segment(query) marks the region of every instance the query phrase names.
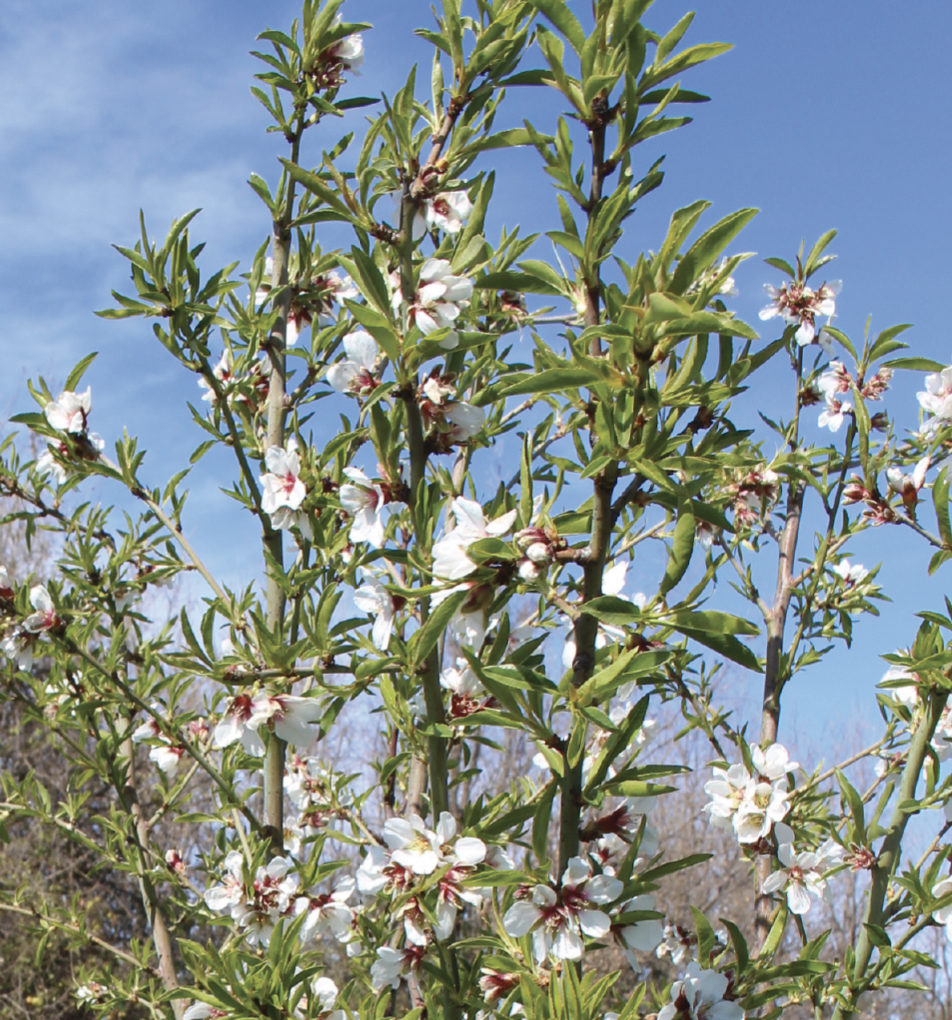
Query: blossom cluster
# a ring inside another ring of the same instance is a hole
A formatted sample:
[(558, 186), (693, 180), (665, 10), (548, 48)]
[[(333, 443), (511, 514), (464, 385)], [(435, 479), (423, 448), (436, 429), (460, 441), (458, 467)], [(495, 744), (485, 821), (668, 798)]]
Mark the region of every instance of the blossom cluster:
[(798, 763), (790, 761), (786, 749), (776, 742), (765, 749), (755, 746), (750, 748), (752, 771), (742, 762), (727, 766), (713, 766), (714, 778), (705, 784), (705, 791), (712, 799), (705, 807), (712, 824), (720, 828), (732, 829), (740, 844), (755, 844), (769, 835), (774, 825), (786, 816), (790, 808), (788, 785), (788, 775), (799, 767)]

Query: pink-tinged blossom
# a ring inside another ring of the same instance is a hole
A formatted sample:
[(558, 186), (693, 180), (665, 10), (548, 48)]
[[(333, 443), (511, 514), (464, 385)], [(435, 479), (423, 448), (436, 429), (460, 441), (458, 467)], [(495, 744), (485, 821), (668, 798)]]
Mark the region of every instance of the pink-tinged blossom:
[(268, 472), (261, 477), (262, 489), (261, 506), (263, 511), (269, 515), (272, 526), (279, 529), (288, 529), (296, 525), (300, 526), (305, 516), (300, 510), (308, 491), (300, 476), (300, 463), (296, 440), (292, 437), (283, 448), (274, 445), (266, 451), (265, 462)]
[(779, 315), (787, 325), (797, 325), (796, 338), (798, 344), (804, 346), (812, 343), (817, 339), (816, 316), (832, 317), (835, 313), (835, 297), (841, 286), (839, 281), (822, 284), (816, 291), (804, 284), (795, 282), (785, 283), (779, 289), (769, 285), (764, 285), (771, 300), (758, 314), (763, 322)]
[(344, 468), (344, 473), (350, 482), (340, 485), (339, 497), (342, 508), (353, 519), (348, 535), (351, 542), (366, 542), (375, 548), (380, 548), (384, 542), (383, 507), (387, 501), (385, 493), (379, 484), (370, 480), (364, 472), (354, 467)]
[[(440, 330), (452, 328), (462, 309), (469, 304), (473, 293), (473, 282), (469, 278), (453, 275), (451, 271), (451, 265), (448, 260), (429, 258), (421, 266), (419, 277), (419, 290), (408, 300), (410, 319), (426, 337)], [(458, 335), (453, 331), (441, 343), (446, 349), (454, 349), (458, 344)], [(405, 297), (400, 289), (398, 281), (393, 300), (394, 309), (398, 310)]]
[(402, 949), (384, 947), (377, 949), (377, 959), (371, 967), (371, 985), (377, 993), (387, 987), (398, 989), (402, 978), (406, 978), (409, 974), (418, 971), (425, 952), (425, 947), (411, 944)]
[(795, 852), (793, 844), (794, 834), (792, 828), (778, 821), (775, 832), (778, 842), (777, 856), (780, 867), (769, 875), (763, 883), (762, 890), (766, 895), (784, 891), (790, 912), (800, 915), (807, 914), (811, 905), (810, 894), (821, 898), (825, 896), (826, 882), (820, 870), (821, 858), (817, 852)]
[(482, 894), (475, 889), (466, 887), (462, 882), (474, 872), (475, 862), (469, 865), (455, 864), (437, 880), (438, 893), (433, 931), (437, 940), (446, 940), (451, 937), (456, 923), (458, 913), (466, 903), (478, 910), (482, 905), (483, 899)]
[(312, 725), (318, 721), (323, 713), (323, 707), (317, 699), (262, 693), (252, 699), (252, 712), (247, 725), (258, 730), (263, 725), (288, 744), (305, 747), (311, 743), (314, 736)]
[(421, 386), (418, 401), (424, 424), (437, 428), (434, 453), (450, 453), (455, 445), (469, 441), (481, 431), (485, 422), (485, 414), (482, 409), (463, 401), (452, 399), (456, 393), (456, 385), (452, 379), (434, 374), (428, 377)]
[(418, 212), (414, 219), (413, 232), (415, 238), (421, 237), (425, 230), (441, 230), (453, 235), (459, 233), (472, 211), (473, 205), (465, 191), (439, 193), (424, 201), (422, 212)]
[(332, 892), (298, 898), (294, 905), (295, 914), (305, 916), (301, 931), (301, 937), (304, 941), (321, 938), (329, 935), (339, 942), (344, 943), (351, 941), (355, 919), (355, 911), (347, 904), (355, 889), (354, 878), (344, 877)]
[(586, 816), (580, 828), (580, 837), (585, 842), (592, 843), (589, 853), (604, 874), (615, 875), (627, 856), (632, 844), (640, 837), (638, 848), (640, 856), (634, 867), (647, 857), (653, 857), (659, 850), (659, 833), (648, 821), (647, 812), (648, 800), (641, 798), (626, 798), (621, 804), (609, 811), (597, 814), (593, 811)]
[(343, 341), (346, 358), (330, 366), (327, 370), (326, 377), (330, 385), (337, 391), (354, 396), (367, 396), (378, 384), (375, 373), (378, 350), (376, 340), (362, 329), (345, 335)]
[(792, 772), (799, 768), (799, 762), (791, 761), (785, 747), (777, 743), (771, 743), (765, 750), (756, 744), (750, 748), (752, 764), (756, 773), (771, 782), (786, 781), (787, 773)]
[(592, 876), (591, 864), (576, 856), (570, 860), (562, 877), (561, 887), (557, 890), (548, 885), (535, 885), (525, 899), (517, 900), (504, 915), (503, 926), (507, 934), (517, 938), (532, 933), (534, 958), (541, 964), (549, 955), (556, 959), (579, 960), (584, 952), (583, 935), (599, 939), (605, 938), (611, 930), (611, 920), (608, 914), (596, 907), (615, 901), (623, 891), (623, 883), (614, 877), (603, 875)]
[(36, 634), (51, 629), (59, 624), (60, 620), (56, 612), (51, 598), (44, 586), (34, 585), (30, 590), (30, 603), (35, 611), (24, 619), (23, 626), (26, 631), (32, 634)]
[(679, 964), (692, 952), (697, 942), (696, 936), (681, 925), (665, 923), (662, 941), (655, 950), (655, 956), (659, 959), (669, 958), (673, 964)]
[[(343, 69), (355, 72), (364, 63), (364, 49), (362, 33), (353, 33), (342, 38), (331, 47), (329, 51), (330, 56), (339, 63)], [(336, 23), (340, 23), (340, 14), (336, 19)]]
[[(230, 350), (225, 349), (213, 369), (212, 373), (222, 389), (227, 389), (233, 379), (233, 358)], [(198, 380), (198, 386), (206, 391), (202, 397), (202, 401), (213, 403), (217, 402), (217, 397), (214, 389), (207, 379), (203, 377)]]
[(293, 745), (306, 746), (313, 740), (311, 725), (319, 719), (324, 710), (316, 699), (261, 693), (252, 697), (246, 694), (241, 694), (234, 698), (221, 721), (216, 726), (214, 732), (214, 744), (219, 748), (224, 748), (240, 740), (246, 752), (257, 756), (264, 755), (265, 745), (258, 731), (262, 727), (273, 732), (280, 738)]
[(275, 857), (264, 866), (258, 868), (250, 887), (245, 884), (242, 856), (238, 851), (232, 851), (224, 858), (225, 874), (223, 882), (206, 890), (204, 900), (209, 909), (219, 913), (228, 911), (249, 942), (267, 946), (275, 925), (281, 918), (291, 916), (299, 879), (291, 871), (291, 862), (282, 857)]
[(149, 753), (149, 758), (163, 774), (171, 778), (175, 775), (185, 751), (184, 747), (162, 743), (152, 748)]
[(76, 393), (72, 391), (62, 391), (55, 401), (48, 402), (44, 408), (44, 414), (51, 427), (74, 435), (81, 435), (87, 432), (87, 423), (91, 405), (91, 390), (89, 386), (83, 393)]
[(485, 858), (486, 848), (482, 841), (473, 837), (456, 838), (457, 825), (455, 819), (447, 812), (442, 812), (435, 831), (427, 829), (419, 815), (412, 814), (408, 819), (398, 818), (389, 819), (384, 826), (383, 835), (390, 852), (391, 860), (416, 875), (430, 875), (443, 864), (450, 861), (472, 867)]
[(84, 1004), (92, 1004), (104, 1001), (108, 991), (107, 986), (95, 981), (90, 981), (86, 983), (78, 986), (74, 994), (78, 1002)]
[(511, 972), (502, 972), (486, 967), (482, 967), (479, 982), (479, 986), (483, 994), (485, 1002), (490, 1005), (505, 996), (519, 984), (520, 978), (519, 974)]
[(851, 393), (854, 381), (841, 361), (832, 361), (826, 372), (821, 375), (816, 383), (817, 388), (824, 398), (826, 406), (818, 418), (819, 428), (828, 427), (832, 433), (838, 431), (847, 415), (853, 411), (853, 404), (842, 395)]
[(132, 743), (139, 743), (151, 739), (156, 739), (162, 737), (162, 731), (155, 719), (150, 717), (137, 727), (131, 735)]
[(223, 863), (225, 872), (221, 883), (207, 889), (203, 897), (208, 908), (218, 913), (229, 911), (243, 900), (245, 891), (243, 873), (243, 859), (240, 851), (231, 851), (225, 858)]
[(170, 871), (177, 874), (185, 874), (188, 868), (188, 866), (179, 849), (174, 848), (166, 851), (164, 857), (165, 862)]
[(284, 782), (284, 789), (292, 803), (301, 812), (317, 807), (330, 807), (334, 801), (352, 806), (353, 800), (344, 789), (335, 796), (334, 787), (334, 775), (315, 757), (303, 757), (297, 754), (289, 755)]
[(744, 1010), (735, 1002), (727, 998), (729, 991), (729, 981), (725, 976), (715, 971), (702, 969), (696, 961), (688, 965), (683, 979), (674, 982), (671, 988), (671, 1001), (658, 1012), (657, 1020), (744, 1020)]
[(373, 580), (354, 591), (354, 603), (358, 609), (371, 615), (374, 619), (371, 636), (374, 647), (380, 651), (387, 651), (393, 630), (395, 609), (394, 597), (379, 581)]
[(183, 1013), (183, 1020), (221, 1020), (228, 1017), (228, 1012), (204, 1002), (195, 1002)]
[(931, 463), (931, 458), (927, 455), (917, 462), (911, 474), (905, 474), (900, 466), (892, 466), (888, 468), (886, 473), (889, 487), (899, 494), (906, 509), (914, 513), (919, 498), (918, 494), (925, 483), (926, 476)]
[(937, 373), (927, 375), (925, 382), (926, 389), (917, 393), (917, 398), (921, 407), (930, 417), (923, 423), (922, 430), (925, 434), (930, 434), (940, 427), (952, 423), (952, 365)]
[(869, 571), (860, 564), (851, 565), (848, 559), (843, 559), (835, 565), (831, 567), (831, 571), (839, 577), (843, 582), (846, 588), (850, 589), (854, 587), (868, 576)]
[[(55, 455), (54, 448), (48, 445), (46, 449), (41, 453), (36, 462), (36, 468), (38, 472), (52, 476), (58, 484), (63, 484), (68, 476), (66, 469), (61, 462)], [(60, 444), (57, 451), (66, 456), (67, 452), (64, 444)]]
[(482, 684), (473, 670), (468, 667), (461, 670), (453, 667), (442, 670), (440, 677), (441, 686), (450, 691), (450, 702), (448, 716), (450, 720), (463, 718), (486, 707), (490, 701)]
[(449, 426), (446, 430), (450, 443), (458, 444), (467, 442), (476, 436), (482, 429), (485, 423), (485, 414), (482, 409), (463, 401), (450, 401), (445, 406), (443, 413), (443, 419)]
[(8, 659), (16, 662), (18, 670), (30, 671), (34, 661), (34, 640), (33, 636), (21, 631), (16, 631), (5, 636), (0, 643), (0, 652)]

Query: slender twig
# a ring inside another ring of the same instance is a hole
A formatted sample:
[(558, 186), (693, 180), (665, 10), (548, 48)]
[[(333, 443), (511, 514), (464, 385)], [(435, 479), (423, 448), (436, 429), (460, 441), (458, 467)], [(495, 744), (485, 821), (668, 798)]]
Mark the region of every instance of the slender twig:
[(855, 753), (836, 765), (817, 775), (803, 786), (798, 788), (796, 792), (799, 797), (828, 779), (834, 776), (836, 772), (848, 767), (864, 758), (873, 754), (891, 740), (889, 733), (887, 735), (862, 750)]
[(49, 927), (81, 937), (84, 942), (89, 942), (125, 963), (129, 964), (138, 972), (144, 971), (154, 977), (161, 977), (158, 971), (127, 951), (90, 932), (86, 926), (45, 914), (34, 908), (27, 908), (16, 904), (0, 901), (0, 910), (29, 918)]

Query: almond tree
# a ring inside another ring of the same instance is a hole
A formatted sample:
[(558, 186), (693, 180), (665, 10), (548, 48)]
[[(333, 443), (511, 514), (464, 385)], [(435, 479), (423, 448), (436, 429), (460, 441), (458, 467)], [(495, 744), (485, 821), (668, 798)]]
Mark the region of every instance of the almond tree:
[[(445, 0), (423, 35), (435, 47), (429, 100), (419, 98), (415, 77), (380, 103), (350, 93), (369, 25), (342, 21), (339, 0), (308, 2), (290, 31), (264, 31), (256, 96), (286, 146), (277, 180), (250, 179), (270, 218), (270, 239), (251, 260), (206, 274), (187, 214), (158, 242), (147, 231), (121, 252), (132, 284), (105, 316), (149, 318), (156, 338), (204, 390), (192, 466), (215, 446), (235, 456), (228, 496), (257, 521), (261, 555), (242, 591), (223, 586), (189, 536), (187, 469), (155, 488), (135, 439), (99, 437), (85, 359), (58, 386), (32, 385), (39, 410), (16, 417), (48, 446), (38, 459), (22, 461), (8, 441), (3, 485), (25, 504), (27, 527), (55, 529), (63, 546), (54, 571), (11, 589), (3, 604), (8, 669), (54, 733), (80, 730), (69, 794), (54, 805), (34, 782), (11, 785), (7, 811), (40, 812), (136, 883), (151, 939), (115, 952), (131, 966), (108, 983), (84, 980), (84, 1002), (104, 1016), (132, 1002), (154, 1017), (468, 1016), (600, 1017), (611, 1004), (624, 1017), (773, 1016), (806, 1001), (817, 1017), (853, 1015), (868, 992), (898, 986), (923, 961), (915, 937), (947, 916), (942, 835), (918, 859), (902, 853), (910, 815), (948, 802), (948, 617), (931, 611), (885, 685), (885, 736), (842, 766), (879, 752), (895, 756), (874, 788), (860, 793), (843, 772), (800, 767), (779, 742), (782, 690), (877, 605), (875, 574), (848, 558), (856, 535), (870, 525), (903, 526), (933, 548), (936, 570), (952, 551), (945, 455), (952, 370), (920, 359), (897, 359), (899, 326), (857, 345), (830, 324), (838, 288), (824, 276), (830, 233), (792, 262), (768, 260), (786, 278), (761, 318), (781, 320), (781, 335), (766, 343), (726, 305), (742, 255), (727, 251), (755, 210), (743, 209), (701, 229), (707, 202), (675, 211), (666, 234), (630, 261), (625, 222), (663, 179), (659, 163), (644, 168), (641, 143), (687, 122), (682, 109), (705, 99), (680, 85), (681, 74), (728, 49), (723, 43), (682, 46), (690, 15), (662, 34), (643, 25), (648, 3), (596, 0), (584, 21), (554, 0)], [(670, 988), (646, 980), (641, 956), (665, 936), (661, 879), (705, 866), (706, 854), (670, 855), (650, 809), (682, 766), (641, 752), (650, 705), (673, 702), (713, 746), (708, 812), (752, 863), (753, 942), (734, 919), (695, 912), (692, 951)], [(490, 242), (494, 149), (522, 147), (527, 177), (551, 182), (559, 218), (545, 234), (556, 255), (546, 262), (516, 226)], [(832, 961), (802, 919), (812, 898), (857, 858), (871, 871), (863, 928), (847, 957)], [(364, 713), (384, 732), (386, 754), (349, 775), (328, 767), (319, 746), (347, 716)], [(755, 743), (715, 701), (710, 677), (724, 662), (763, 683), (763, 722)], [(755, 377), (762, 388), (791, 382), (790, 420), (767, 421), (782, 442), (778, 453), (734, 419), (732, 403)], [(930, 418), (917, 433), (898, 437), (887, 416), (870, 413), (898, 369), (929, 371), (920, 401)], [(509, 730), (537, 748), (537, 771), (493, 785), (479, 768)], [(149, 620), (147, 593), (183, 573), (202, 585), (203, 610)], [(552, 91), (564, 110), (551, 123), (507, 122), (508, 96), (520, 89)], [(206, 841), (192, 854), (161, 844), (161, 818), (202, 826)], [(91, 479), (139, 503), (138, 513), (105, 510), (78, 495)], [(731, 572), (763, 625), (744, 618), (714, 582)], [(631, 969), (600, 975), (588, 950), (615, 943)], [(817, 447), (803, 438), (809, 403), (840, 442)], [(371, 106), (361, 137), (333, 133), (336, 116)], [(95, 783), (116, 797), (109, 814), (86, 809)], [(214, 810), (195, 810), (195, 776), (212, 787)], [(931, 484), (935, 525), (920, 521), (920, 492)], [(46, 923), (75, 931), (83, 922), (68, 908)], [(40, 655), (52, 663), (42, 682), (29, 668)], [(775, 552), (774, 595), (761, 578)], [(195, 938), (211, 922), (221, 937)], [(634, 563), (640, 595), (625, 580)]]

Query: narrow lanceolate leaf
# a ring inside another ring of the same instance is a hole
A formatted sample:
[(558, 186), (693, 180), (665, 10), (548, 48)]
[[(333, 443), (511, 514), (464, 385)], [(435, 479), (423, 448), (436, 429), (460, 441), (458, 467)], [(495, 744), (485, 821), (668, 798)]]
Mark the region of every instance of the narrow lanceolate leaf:
[(601, 622), (621, 626), (637, 621), (640, 617), (641, 611), (637, 605), (626, 599), (612, 595), (603, 595), (592, 599), (579, 607), (580, 611), (586, 615), (592, 616)]
[(97, 356), (97, 352), (92, 352), (84, 357), (74, 368), (70, 373), (65, 382), (64, 389), (68, 391), (74, 391), (86, 370), (92, 362)]
[(635, 733), (641, 728), (647, 712), (649, 698), (646, 694), (633, 707), (614, 733), (609, 736), (602, 751), (590, 772), (586, 786), (586, 793), (598, 790), (610, 767), (621, 753), (629, 746)]
[[(537, 393), (572, 393), (579, 388), (595, 385), (607, 381), (604, 376), (587, 367), (567, 367), (546, 370), (529, 374), (515, 374), (501, 380), (501, 385), (494, 395), (498, 398), (509, 396)], [(476, 403), (484, 402), (477, 399)]]
[(933, 500), (939, 533), (945, 546), (952, 551), (952, 526), (949, 515), (949, 487), (948, 468), (943, 468), (933, 485)]
[(673, 614), (672, 623), (676, 631), (702, 644), (729, 659), (754, 671), (759, 671), (760, 664), (756, 655), (733, 635), (738, 634), (752, 635), (759, 632), (755, 625), (730, 614), (713, 611), (681, 612)]
[(531, 0), (532, 4), (551, 22), (568, 41), (577, 54), (582, 52), (586, 39), (586, 33), (564, 0)]
[(688, 567), (696, 542), (696, 521), (693, 513), (684, 510), (680, 515), (673, 534), (669, 556), (664, 577), (661, 582), (660, 593), (665, 596), (680, 581)]
[(605, 667), (594, 674), (577, 692), (576, 699), (577, 703), (583, 706), (598, 702), (611, 693), (626, 680), (626, 672), (633, 659), (640, 654), (640, 649), (631, 649), (624, 652)]
[(444, 633), (450, 621), (469, 594), (466, 590), (452, 593), (430, 613), (427, 619), (409, 642), (409, 651), (414, 665), (422, 664)]
[(745, 208), (729, 215), (703, 233), (679, 261), (672, 283), (672, 289), (677, 293), (682, 293), (697, 277), (700, 272), (711, 267), (727, 246), (758, 211), (753, 208)]

